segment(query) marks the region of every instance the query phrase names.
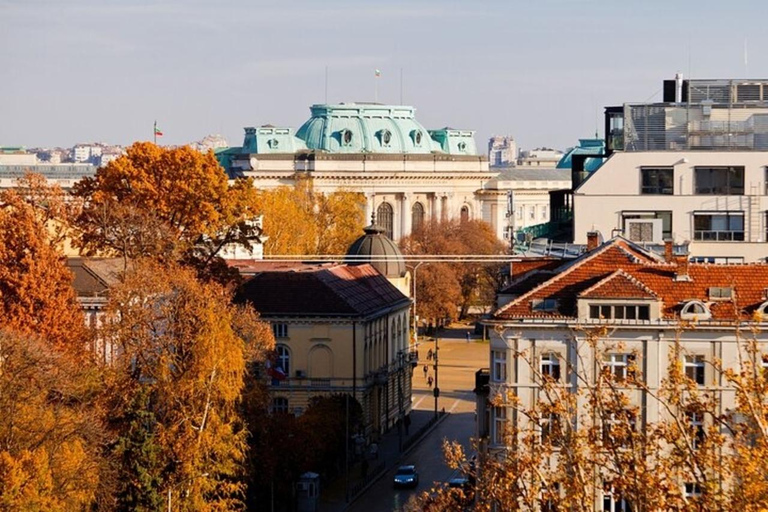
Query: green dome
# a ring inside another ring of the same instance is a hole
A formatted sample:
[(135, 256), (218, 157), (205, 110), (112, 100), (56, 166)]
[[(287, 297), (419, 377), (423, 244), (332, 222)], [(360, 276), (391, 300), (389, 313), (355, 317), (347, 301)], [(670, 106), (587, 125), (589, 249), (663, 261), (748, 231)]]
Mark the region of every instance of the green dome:
[(428, 131), (414, 118), (414, 108), (407, 106), (394, 106), (365, 103), (344, 103), (336, 105), (317, 104), (311, 107), (312, 117), (301, 126), (296, 136), (304, 141), (309, 149), (324, 151), (331, 153), (386, 153), (429, 154), (435, 151), (441, 151), (440, 145), (433, 141)]

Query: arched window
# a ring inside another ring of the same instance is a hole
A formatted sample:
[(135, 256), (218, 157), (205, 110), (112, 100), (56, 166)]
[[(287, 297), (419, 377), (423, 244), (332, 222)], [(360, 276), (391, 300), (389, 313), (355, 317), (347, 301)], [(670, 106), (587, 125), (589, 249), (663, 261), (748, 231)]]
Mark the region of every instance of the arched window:
[(681, 311), (681, 319), (688, 320), (709, 320), (711, 317), (711, 313), (707, 305), (700, 301), (695, 300), (691, 300), (684, 305)]
[(418, 231), (423, 228), (424, 223), (425, 213), (424, 206), (419, 202), (415, 202), (412, 207), (412, 232)]
[(460, 216), (460, 220), (463, 224), (469, 220), (469, 208), (466, 204), (461, 207)]
[(290, 376), (290, 352), (287, 346), (279, 344), (276, 347), (277, 359), (276, 363), (278, 368), (282, 369), (286, 377)]
[(288, 413), (288, 399), (284, 397), (275, 397), (272, 401), (272, 414), (284, 414)]
[(382, 203), (377, 210), (377, 224), (383, 228), (387, 237), (391, 239), (393, 238), (393, 210), (392, 206), (387, 203)]

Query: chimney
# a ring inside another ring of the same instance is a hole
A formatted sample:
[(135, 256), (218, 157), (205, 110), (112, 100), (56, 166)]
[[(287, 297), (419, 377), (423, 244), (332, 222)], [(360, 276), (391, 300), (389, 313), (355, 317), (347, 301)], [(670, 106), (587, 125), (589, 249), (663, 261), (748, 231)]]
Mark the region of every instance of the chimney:
[(596, 231), (591, 231), (587, 233), (587, 249), (586, 247), (587, 252), (594, 250), (598, 247), (599, 233)]
[(664, 258), (666, 262), (671, 263), (673, 262), (674, 254), (674, 243), (672, 239), (664, 239)]
[(692, 280), (689, 274), (689, 262), (688, 253), (684, 254), (674, 255), (673, 259), (677, 267), (675, 276), (673, 281), (692, 281)]

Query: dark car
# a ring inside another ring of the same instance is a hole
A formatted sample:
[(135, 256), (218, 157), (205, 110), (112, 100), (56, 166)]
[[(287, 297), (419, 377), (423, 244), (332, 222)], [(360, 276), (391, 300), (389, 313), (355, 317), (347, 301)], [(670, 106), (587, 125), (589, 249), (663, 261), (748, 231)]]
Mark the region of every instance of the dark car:
[(394, 487), (408, 487), (415, 488), (418, 484), (419, 480), (419, 476), (414, 465), (405, 465), (398, 468), (394, 477)]

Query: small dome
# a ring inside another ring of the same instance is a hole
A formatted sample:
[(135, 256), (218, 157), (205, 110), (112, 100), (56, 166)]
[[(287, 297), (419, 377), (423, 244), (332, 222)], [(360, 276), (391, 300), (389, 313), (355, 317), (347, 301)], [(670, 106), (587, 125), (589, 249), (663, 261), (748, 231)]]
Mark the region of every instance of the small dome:
[(364, 228), (365, 234), (356, 240), (348, 249), (345, 264), (356, 265), (369, 263), (387, 278), (400, 278), (405, 276), (406, 272), (405, 262), (401, 252), (395, 243), (384, 234), (384, 229), (374, 223), (376, 219), (372, 219), (372, 224)]

